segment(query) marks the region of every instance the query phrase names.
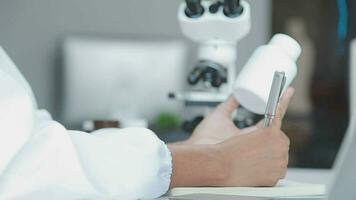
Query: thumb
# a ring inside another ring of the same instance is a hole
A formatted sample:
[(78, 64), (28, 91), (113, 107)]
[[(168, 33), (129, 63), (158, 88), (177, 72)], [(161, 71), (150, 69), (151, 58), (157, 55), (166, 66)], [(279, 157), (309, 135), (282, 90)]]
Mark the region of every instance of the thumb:
[(273, 125), (278, 128), (281, 128), (282, 124), (282, 121), (287, 111), (289, 103), (290, 103), (292, 96), (293, 98), (294, 92), (294, 88), (289, 87), (284, 93), (280, 100), (279, 105), (278, 104), (276, 115), (272, 122), (272, 126)]
[(226, 101), (221, 103), (222, 104), (219, 104), (216, 110), (224, 113), (225, 114), (230, 116), (237, 108), (239, 106), (239, 102), (232, 96), (230, 96)]

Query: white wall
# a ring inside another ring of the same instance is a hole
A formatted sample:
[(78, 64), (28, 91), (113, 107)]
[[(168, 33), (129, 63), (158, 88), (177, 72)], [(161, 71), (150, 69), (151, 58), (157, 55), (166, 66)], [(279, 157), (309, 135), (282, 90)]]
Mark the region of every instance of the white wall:
[[(177, 5), (182, 1), (176, 0), (62, 0), (1, 0), (0, 5), (0, 43), (7, 51), (32, 85), (40, 106), (48, 109), (52, 112), (57, 113), (58, 109), (59, 84), (57, 82), (60, 69), (60, 58), (59, 54), (61, 41), (67, 36), (73, 34), (82, 34), (107, 35), (114, 36), (133, 33), (138, 34), (164, 35), (182, 38), (176, 18)], [(270, 33), (270, 0), (250, 0), (252, 9), (252, 29), (250, 35), (241, 42), (239, 51), (240, 56), (239, 65), (245, 61), (255, 47), (267, 41)]]

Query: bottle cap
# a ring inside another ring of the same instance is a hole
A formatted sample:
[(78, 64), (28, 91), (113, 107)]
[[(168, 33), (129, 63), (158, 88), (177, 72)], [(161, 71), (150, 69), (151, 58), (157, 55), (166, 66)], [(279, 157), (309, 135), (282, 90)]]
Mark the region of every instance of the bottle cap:
[(269, 43), (271, 45), (277, 46), (289, 56), (293, 61), (297, 61), (297, 60), (301, 53), (301, 47), (297, 41), (291, 37), (285, 34), (277, 34), (273, 36)]

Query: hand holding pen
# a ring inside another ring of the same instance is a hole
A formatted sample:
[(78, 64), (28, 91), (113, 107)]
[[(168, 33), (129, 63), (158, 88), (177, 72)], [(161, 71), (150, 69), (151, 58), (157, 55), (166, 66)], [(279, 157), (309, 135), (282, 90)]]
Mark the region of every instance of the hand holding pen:
[(268, 127), (273, 124), (274, 125), (276, 125), (276, 127), (281, 128), (282, 125), (282, 121), (286, 113), (291, 99), (294, 94), (294, 88), (290, 87), (286, 89), (284, 93), (282, 95), (283, 86), (284, 88), (285, 78), (283, 72), (276, 72), (274, 78), (274, 80), (272, 84), (270, 93), (268, 101), (266, 108), (265, 117), (263, 121), (262, 120), (263, 125), (262, 126), (261, 121), (258, 126), (261, 127)]
[(267, 104), (265, 114), (264, 123), (264, 127), (269, 127), (276, 115), (278, 104), (280, 100), (280, 98), (286, 82), (286, 78), (285, 73), (280, 71), (276, 71), (274, 74), (274, 75), (271, 87)]
[[(268, 122), (269, 123), (268, 126), (275, 125), (275, 127), (280, 128), (282, 124), (282, 121), (287, 111), (291, 99), (294, 94), (294, 88), (290, 87), (289, 86), (281, 96), (277, 105), (275, 113), (272, 118), (274, 119), (270, 120), (268, 119), (272, 117), (266, 117), (256, 124), (255, 128), (259, 128), (268, 127), (264, 125)], [(254, 129), (253, 127), (251, 130)]]

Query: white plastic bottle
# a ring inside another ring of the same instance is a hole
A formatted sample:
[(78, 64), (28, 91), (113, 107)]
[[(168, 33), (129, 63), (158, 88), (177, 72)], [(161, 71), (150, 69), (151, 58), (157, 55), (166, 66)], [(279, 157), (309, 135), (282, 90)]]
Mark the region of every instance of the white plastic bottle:
[(264, 114), (268, 99), (269, 93), (273, 78), (274, 71), (284, 71), (286, 75), (286, 82), (284, 90), (291, 84), (297, 73), (297, 66), (296, 62), (301, 53), (301, 47), (296, 40), (285, 34), (275, 34), (268, 44), (258, 47), (254, 52), (239, 74), (236, 80), (233, 91), (233, 95), (240, 103), (243, 106), (248, 110), (257, 114)]

